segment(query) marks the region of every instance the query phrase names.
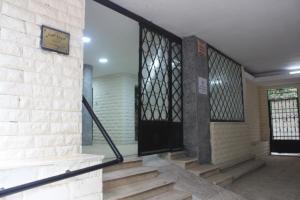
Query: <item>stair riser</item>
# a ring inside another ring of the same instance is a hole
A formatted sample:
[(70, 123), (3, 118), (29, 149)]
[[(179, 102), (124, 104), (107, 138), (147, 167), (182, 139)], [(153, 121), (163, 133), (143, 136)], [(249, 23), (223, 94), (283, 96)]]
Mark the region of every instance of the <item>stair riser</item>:
[(116, 187), (125, 185), (133, 183), (150, 179), (157, 177), (159, 174), (159, 172), (157, 171), (152, 171), (154, 172), (150, 172), (134, 175), (129, 177), (121, 178), (116, 180), (106, 181), (103, 184), (103, 189), (105, 192), (109, 191), (114, 188)]
[(168, 184), (151, 190), (145, 191), (145, 192), (130, 196), (129, 196), (125, 198), (119, 199), (122, 200), (144, 200), (148, 198), (150, 198), (163, 193), (166, 192), (170, 191), (174, 186), (174, 184), (172, 183), (170, 184)]
[(213, 176), (220, 173), (220, 170), (218, 169), (214, 169), (216, 170), (213, 170), (206, 172), (202, 174), (200, 174), (201, 177), (206, 178)]
[(183, 165), (185, 169), (187, 169), (191, 168), (196, 165), (200, 163), (197, 161), (190, 161), (192, 162), (188, 162)]
[(186, 153), (184, 152), (180, 152), (175, 154), (170, 154), (169, 157), (170, 160), (175, 160), (173, 159), (181, 158), (186, 156)]
[(214, 184), (220, 186), (221, 187), (225, 187), (229, 185), (233, 182), (233, 179), (232, 178), (228, 179), (227, 179), (221, 182)]
[(143, 165), (142, 161), (132, 161), (134, 162), (129, 162), (123, 163), (116, 165), (115, 165), (108, 167), (104, 168), (103, 170), (104, 174), (106, 172), (111, 172), (120, 170), (125, 169), (133, 168), (138, 167), (142, 167)]
[(265, 164), (260, 164), (262, 165), (258, 165), (250, 168), (246, 171), (245, 171), (233, 176), (233, 179), (236, 180), (242, 177), (243, 176), (244, 176), (261, 168), (265, 166)]

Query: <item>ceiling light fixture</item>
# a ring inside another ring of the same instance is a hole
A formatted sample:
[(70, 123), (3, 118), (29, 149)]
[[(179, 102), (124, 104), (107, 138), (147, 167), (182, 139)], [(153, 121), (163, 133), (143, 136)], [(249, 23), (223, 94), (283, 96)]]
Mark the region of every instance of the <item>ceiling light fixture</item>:
[(101, 58), (97, 61), (100, 61), (98, 62), (104, 64), (108, 62), (108, 59), (106, 58)]
[(90, 43), (91, 42), (91, 38), (84, 36), (82, 39), (83, 43)]
[(286, 68), (289, 70), (299, 70), (300, 69), (300, 65), (296, 65), (298, 66), (293, 66)]
[(293, 71), (289, 72), (290, 75), (299, 74), (300, 74), (300, 70), (298, 71)]

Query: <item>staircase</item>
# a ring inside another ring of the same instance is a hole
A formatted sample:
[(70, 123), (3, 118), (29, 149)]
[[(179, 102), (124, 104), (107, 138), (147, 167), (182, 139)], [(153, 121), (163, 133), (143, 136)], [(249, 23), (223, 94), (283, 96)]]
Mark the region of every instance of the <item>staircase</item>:
[(261, 160), (255, 160), (255, 157), (253, 156), (233, 161), (228, 162), (218, 166), (211, 164), (199, 164), (197, 159), (186, 156), (184, 150), (179, 152), (169, 153), (163, 156), (171, 162), (185, 169), (191, 173), (195, 174), (196, 176), (200, 176), (210, 181), (212, 183), (224, 187), (230, 184), (235, 180), (255, 170), (256, 170), (265, 165), (265, 162)]
[(188, 193), (174, 189), (175, 183), (164, 179), (159, 177), (159, 172), (157, 169), (149, 167), (144, 167), (141, 159), (133, 159), (122, 162), (123, 163), (109, 167), (103, 169), (103, 185), (104, 199), (107, 200), (173, 200), (192, 200), (192, 195)]

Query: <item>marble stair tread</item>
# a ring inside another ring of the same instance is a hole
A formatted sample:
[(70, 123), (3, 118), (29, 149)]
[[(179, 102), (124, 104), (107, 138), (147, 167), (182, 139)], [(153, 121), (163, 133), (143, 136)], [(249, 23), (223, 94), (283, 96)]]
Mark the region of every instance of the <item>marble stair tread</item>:
[(163, 193), (154, 197), (152, 197), (145, 200), (192, 200), (192, 195), (189, 193), (181, 191), (175, 190), (170, 190), (170, 191)]
[(225, 173), (233, 177), (233, 179), (237, 179), (242, 176), (262, 167), (266, 164), (265, 163), (263, 160), (251, 160), (235, 166), (225, 171)]
[(185, 169), (189, 167), (190, 165), (194, 165), (194, 164), (198, 163), (198, 159), (191, 157), (182, 157), (174, 159), (173, 159), (170, 161), (177, 165)]
[(109, 172), (103, 173), (103, 182), (111, 181), (119, 179), (121, 179), (137, 175), (140, 175), (150, 173), (157, 173), (158, 175), (158, 172), (156, 168), (146, 167), (134, 167), (136, 168), (121, 169), (121, 170)]
[(192, 165), (192, 166), (188, 168), (188, 172), (189, 171), (194, 174), (198, 176), (200, 176), (207, 173), (213, 172), (217, 173), (219, 172), (219, 168), (216, 166), (209, 164), (195, 164), (197, 165)]
[[(136, 183), (130, 184), (123, 186), (117, 187), (112, 190), (108, 192), (104, 192), (104, 199), (108, 200), (129, 199), (146, 199), (156, 195), (169, 191), (172, 186), (173, 188), (174, 182), (171, 181), (158, 178), (153, 178), (155, 179), (152, 179)], [(144, 197), (136, 198), (137, 195), (142, 196), (144, 195)]]
[(140, 158), (128, 158), (130, 159), (125, 159), (123, 162), (116, 165), (110, 166), (103, 169), (104, 174), (106, 172), (118, 171), (117, 170), (132, 168), (137, 167), (142, 167), (143, 165), (143, 160)]

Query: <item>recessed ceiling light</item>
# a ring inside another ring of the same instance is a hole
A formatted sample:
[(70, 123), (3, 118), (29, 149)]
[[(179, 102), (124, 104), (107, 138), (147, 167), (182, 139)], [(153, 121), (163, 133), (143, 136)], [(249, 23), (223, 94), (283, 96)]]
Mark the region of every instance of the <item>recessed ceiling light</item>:
[(101, 58), (97, 61), (100, 61), (98, 62), (104, 64), (108, 62), (108, 59), (106, 58)]
[(83, 43), (90, 43), (91, 42), (91, 38), (84, 36), (82, 39)]
[(300, 74), (300, 71), (292, 71), (288, 73), (291, 75), (296, 74)]
[(286, 68), (289, 70), (296, 70), (300, 69), (300, 65), (296, 65), (298, 66), (293, 66)]

